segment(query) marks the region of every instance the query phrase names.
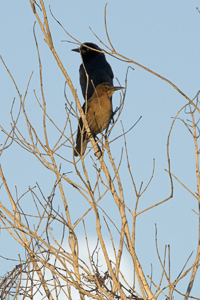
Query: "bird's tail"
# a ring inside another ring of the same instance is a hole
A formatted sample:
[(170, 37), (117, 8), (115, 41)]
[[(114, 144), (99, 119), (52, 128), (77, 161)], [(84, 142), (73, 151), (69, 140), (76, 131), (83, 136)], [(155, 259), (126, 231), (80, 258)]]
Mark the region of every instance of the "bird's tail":
[(79, 133), (79, 135), (77, 137), (76, 146), (74, 150), (74, 156), (79, 156), (77, 155), (83, 156), (85, 152), (87, 145), (88, 142), (86, 133), (83, 134)]

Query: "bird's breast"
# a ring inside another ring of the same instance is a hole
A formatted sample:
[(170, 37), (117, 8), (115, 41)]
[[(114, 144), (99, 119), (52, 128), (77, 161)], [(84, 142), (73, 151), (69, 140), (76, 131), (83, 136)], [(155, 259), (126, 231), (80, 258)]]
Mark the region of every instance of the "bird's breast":
[(112, 105), (110, 99), (107, 97), (101, 96), (103, 97), (95, 97), (88, 105), (88, 110), (86, 116), (91, 132), (96, 135), (106, 129), (109, 123), (111, 117), (112, 109)]

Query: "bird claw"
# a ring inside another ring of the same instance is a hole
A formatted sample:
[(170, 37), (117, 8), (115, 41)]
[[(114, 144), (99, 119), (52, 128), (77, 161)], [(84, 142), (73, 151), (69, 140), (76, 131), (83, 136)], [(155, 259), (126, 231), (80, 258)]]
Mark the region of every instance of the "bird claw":
[[(95, 152), (94, 155), (97, 156), (97, 160), (98, 159), (102, 157), (102, 151), (97, 143), (98, 149), (99, 150)], [(99, 158), (98, 155), (99, 151), (101, 155), (100, 156)]]

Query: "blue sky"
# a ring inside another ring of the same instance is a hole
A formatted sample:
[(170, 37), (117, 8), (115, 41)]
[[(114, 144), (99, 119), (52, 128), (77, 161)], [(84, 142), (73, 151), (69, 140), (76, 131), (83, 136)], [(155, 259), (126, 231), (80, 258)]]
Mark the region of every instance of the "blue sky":
[[(192, 100), (200, 88), (200, 41), (199, 37), (200, 15), (196, 9), (200, 1), (171, 1), (137, 1), (133, 0), (119, 1), (107, 1), (107, 22), (110, 38), (116, 50), (121, 54), (139, 63), (170, 80)], [(167, 138), (173, 118), (186, 101), (171, 85), (137, 66), (122, 62), (107, 55), (107, 60), (111, 64), (115, 77), (124, 85), (127, 67), (131, 65), (135, 71), (129, 69), (126, 99), (123, 111), (110, 136), (110, 140), (122, 133), (120, 119), (126, 131), (142, 116), (141, 121), (126, 135), (130, 164), (138, 189), (142, 180), (145, 186), (151, 175), (153, 162), (155, 158), (155, 174), (151, 184), (139, 203), (139, 211), (166, 198), (170, 193), (170, 180), (164, 169), (168, 168), (166, 149)], [(161, 271), (155, 249), (155, 222), (158, 228), (158, 243), (161, 254), (163, 255), (165, 245), (171, 245), (171, 254), (172, 278), (176, 278), (191, 252), (196, 251), (198, 235), (198, 218), (192, 210), (197, 211), (197, 201), (178, 183), (174, 180), (174, 197), (170, 201), (143, 214), (138, 217), (136, 230), (136, 250), (146, 275), (150, 274), (150, 264), (154, 265), (154, 279), (160, 276)], [(34, 71), (26, 101), (27, 112), (35, 127), (41, 135), (42, 115), (34, 96), (34, 89), (41, 101), (38, 61), (33, 32), (33, 26), (35, 19), (28, 1), (7, 1), (0, 2), (0, 53), (17, 83), (20, 93), (24, 95), (31, 72)], [(89, 27), (108, 45), (104, 27), (104, 10), (106, 1), (73, 1), (45, 1), (50, 27), (55, 48), (77, 91), (81, 103), (83, 103), (78, 71), (81, 60), (80, 55), (70, 50), (76, 47), (68, 41), (73, 41), (52, 17), (49, 12), (49, 4), (53, 14), (70, 34), (81, 42), (93, 42), (101, 46)], [(14, 143), (0, 158), (0, 162), (9, 186), (15, 196), (15, 185), (20, 196), (30, 187), (39, 183), (46, 197), (50, 194), (55, 177), (31, 155)], [(55, 120), (57, 125), (63, 127), (66, 118), (64, 92), (65, 80), (43, 38), (38, 23), (35, 27), (43, 68), (44, 91), (49, 115)], [(194, 142), (181, 121), (177, 120), (174, 126), (170, 141), (171, 171), (195, 193), (196, 189)], [(12, 102), (16, 96), (15, 115), (20, 104), (16, 91), (11, 80), (2, 63), (0, 62), (1, 94), (0, 124), (9, 131), (11, 121), (9, 112)], [(126, 158), (124, 154), (120, 171), (126, 204), (133, 209), (135, 201), (135, 196), (127, 168)], [(70, 195), (69, 204), (74, 223), (82, 214), (88, 205), (73, 188), (66, 184), (65, 187)], [(21, 248), (16, 247), (13, 254), (13, 242), (2, 230), (0, 237), (0, 255), (18, 258)], [(101, 201), (101, 205), (116, 223), (120, 222), (112, 197), (108, 195)], [(110, 145), (116, 164), (120, 159), (121, 148), (125, 146), (122, 137)], [(91, 213), (86, 219), (91, 240), (95, 237), (95, 228), (90, 228), (93, 217)], [(63, 172), (72, 172), (71, 176), (72, 180), (78, 180), (71, 165), (63, 163)], [(48, 130), (51, 145), (57, 140), (57, 132), (49, 125)], [(200, 275), (198, 273), (192, 296), (200, 297), (199, 281)], [(72, 160), (72, 150), (64, 146), (60, 153)], [(31, 198), (27, 196), (22, 202), (25, 210), (29, 211)], [(94, 172), (90, 158), (86, 158), (89, 174), (93, 177)], [(0, 258), (0, 264), (4, 267), (0, 277), (8, 270), (7, 262)], [(5, 190), (1, 188), (0, 200), (5, 204), (7, 200)], [(25, 123), (22, 117), (18, 124), (26, 136)], [(184, 293), (188, 282), (188, 277), (178, 288)], [(119, 92), (113, 96), (113, 104), (119, 106)], [(66, 92), (69, 102), (74, 101), (70, 90), (67, 86)], [(0, 131), (0, 144), (4, 143), (5, 135)], [(72, 119), (73, 131), (77, 126), (77, 119)], [(59, 196), (55, 206), (63, 207)], [(82, 234), (82, 229), (80, 225), (76, 232)], [(180, 118), (186, 118), (183, 112)], [(194, 261), (195, 253), (190, 263)], [(113, 83), (117, 85), (116, 78)]]

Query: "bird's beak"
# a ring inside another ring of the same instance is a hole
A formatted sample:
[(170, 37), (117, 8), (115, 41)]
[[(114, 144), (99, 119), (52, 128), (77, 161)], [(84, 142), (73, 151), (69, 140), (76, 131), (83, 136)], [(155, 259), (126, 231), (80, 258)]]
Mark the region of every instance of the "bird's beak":
[(72, 49), (71, 51), (78, 52), (80, 52), (80, 48), (74, 48), (76, 49)]
[(114, 86), (112, 87), (113, 91), (121, 90), (122, 89), (126, 89), (123, 87), (118, 87)]

